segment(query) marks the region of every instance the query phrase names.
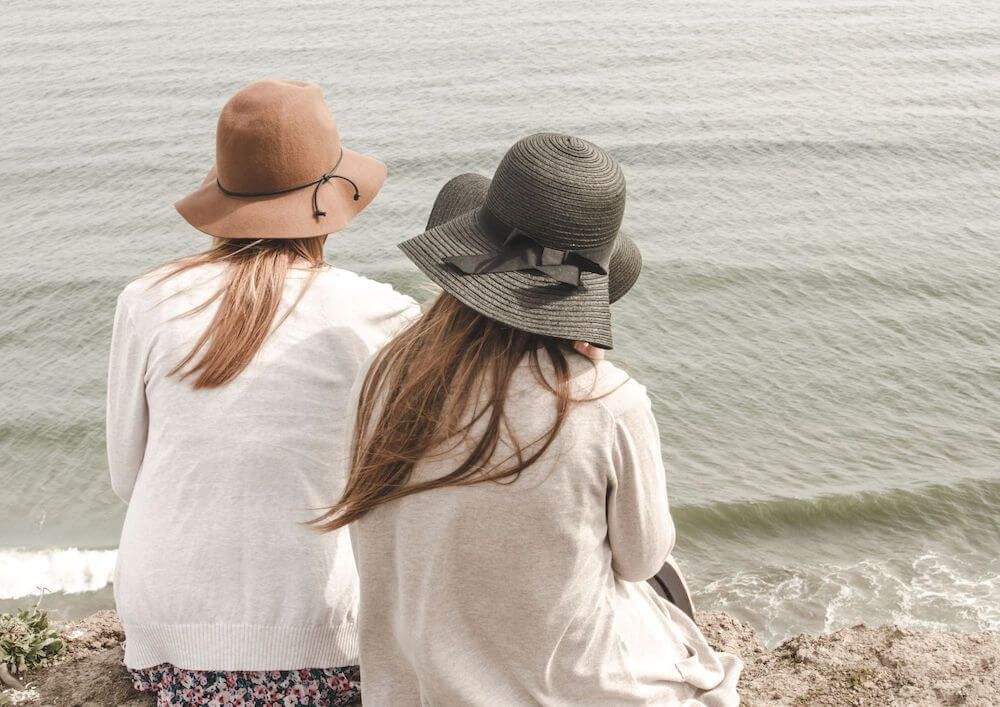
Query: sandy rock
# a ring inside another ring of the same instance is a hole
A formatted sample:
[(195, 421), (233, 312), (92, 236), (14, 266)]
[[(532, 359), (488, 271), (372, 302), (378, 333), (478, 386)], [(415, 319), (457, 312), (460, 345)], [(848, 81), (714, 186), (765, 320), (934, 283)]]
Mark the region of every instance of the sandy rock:
[(698, 625), (709, 643), (714, 649), (736, 654), (743, 658), (744, 662), (748, 660), (758, 660), (764, 650), (751, 626), (725, 613), (707, 612), (699, 612), (696, 617)]
[(900, 707), (940, 705), (1000, 705), (1000, 634), (993, 632), (966, 634), (909, 630), (892, 626), (876, 627), (857, 625), (829, 635), (800, 635), (786, 641), (771, 651), (755, 650), (756, 640), (750, 627), (725, 615), (705, 612), (697, 618), (710, 643), (718, 649), (738, 653), (746, 663), (739, 687), (745, 705), (890, 705)]
[[(713, 647), (740, 655), (746, 665), (739, 686), (744, 705), (923, 707), (937, 705), (1000, 706), (1000, 633), (963, 634), (909, 630), (891, 626), (872, 628), (860, 624), (829, 635), (799, 635), (769, 651), (764, 649), (750, 626), (724, 613), (701, 612), (697, 621)], [(124, 634), (115, 612), (104, 611), (62, 628), (68, 642), (67, 656), (57, 664), (27, 676), (28, 686), (38, 692), (38, 699), (21, 704), (58, 707), (146, 707), (155, 703), (151, 696), (135, 692), (122, 663)]]

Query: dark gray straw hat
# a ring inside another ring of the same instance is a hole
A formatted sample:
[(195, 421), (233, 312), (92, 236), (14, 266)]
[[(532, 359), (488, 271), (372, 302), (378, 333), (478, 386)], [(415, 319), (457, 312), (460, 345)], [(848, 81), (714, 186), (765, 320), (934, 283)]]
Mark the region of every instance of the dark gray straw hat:
[(485, 316), (521, 330), (563, 339), (585, 341), (603, 348), (612, 348), (608, 273), (625, 205), (625, 180), (619, 165), (608, 153), (590, 142), (566, 135), (541, 133), (520, 140), (505, 154), (489, 186), (481, 208), (448, 221), (400, 244), (400, 248), (423, 272), (447, 292)]
[[(441, 189), (436, 198), (425, 229), (431, 229), (480, 207), (485, 201), (491, 180), (483, 175), (472, 173), (465, 173), (452, 178)], [(641, 252), (633, 240), (623, 233), (619, 232), (609, 266), (608, 281), (609, 303), (613, 304), (624, 296), (632, 287), (638, 279), (642, 266)]]

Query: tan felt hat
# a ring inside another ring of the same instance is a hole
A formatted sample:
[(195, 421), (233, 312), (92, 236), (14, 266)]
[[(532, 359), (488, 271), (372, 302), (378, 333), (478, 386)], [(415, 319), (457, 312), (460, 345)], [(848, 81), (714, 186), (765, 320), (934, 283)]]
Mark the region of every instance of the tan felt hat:
[(219, 116), (216, 138), (216, 162), (199, 188), (175, 204), (176, 209), (191, 225), (203, 232), (220, 238), (304, 238), (329, 234), (342, 229), (374, 199), (386, 179), (386, 167), (381, 161), (342, 147), (337, 126), (325, 102), (320, 87), (308, 82), (261, 80), (244, 87), (229, 100)]

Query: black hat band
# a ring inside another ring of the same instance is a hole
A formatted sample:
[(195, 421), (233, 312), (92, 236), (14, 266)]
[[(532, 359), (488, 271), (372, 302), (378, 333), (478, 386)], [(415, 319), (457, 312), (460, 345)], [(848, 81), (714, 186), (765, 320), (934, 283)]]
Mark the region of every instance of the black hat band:
[(522, 271), (537, 271), (556, 281), (575, 287), (581, 286), (581, 273), (586, 271), (607, 276), (610, 259), (615, 247), (615, 239), (602, 246), (580, 250), (562, 250), (543, 245), (530, 235), (519, 229), (506, 224), (484, 206), (477, 214), (484, 231), (499, 247), (498, 251), (484, 254), (449, 256), (442, 261), (453, 266), (466, 275)]
[(318, 205), (318, 191), (321, 185), (333, 179), (341, 179), (351, 184), (354, 189), (353, 201), (358, 201), (360, 197), (360, 192), (355, 182), (349, 178), (335, 173), (342, 160), (344, 152), (341, 146), (340, 154), (336, 163), (330, 170), (314, 181), (288, 188), (269, 192), (243, 193), (230, 191), (223, 186), (217, 177), (216, 181), (219, 188), (227, 196), (244, 197), (258, 197), (279, 195), (303, 189), (315, 185), (312, 197), (313, 214), (315, 218), (326, 216), (327, 212), (320, 209)]

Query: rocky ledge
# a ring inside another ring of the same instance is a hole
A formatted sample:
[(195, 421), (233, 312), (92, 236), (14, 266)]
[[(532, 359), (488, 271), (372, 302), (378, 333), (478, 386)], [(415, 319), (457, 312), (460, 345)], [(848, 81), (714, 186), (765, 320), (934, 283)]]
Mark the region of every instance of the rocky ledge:
[[(799, 635), (770, 650), (764, 650), (751, 627), (723, 613), (700, 612), (698, 620), (707, 638), (718, 649), (740, 654), (746, 665), (739, 687), (745, 705), (995, 705), (1000, 703), (1000, 634), (993, 632), (966, 634), (909, 630), (891, 626), (873, 628), (861, 624), (829, 635)], [(61, 628), (69, 643), (66, 655), (58, 664), (25, 676), (27, 691), (0, 693), (0, 703), (64, 707), (148, 706), (156, 702), (149, 696), (135, 692), (121, 663), (123, 632), (115, 612), (104, 611)]]

